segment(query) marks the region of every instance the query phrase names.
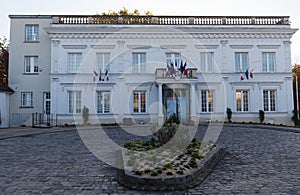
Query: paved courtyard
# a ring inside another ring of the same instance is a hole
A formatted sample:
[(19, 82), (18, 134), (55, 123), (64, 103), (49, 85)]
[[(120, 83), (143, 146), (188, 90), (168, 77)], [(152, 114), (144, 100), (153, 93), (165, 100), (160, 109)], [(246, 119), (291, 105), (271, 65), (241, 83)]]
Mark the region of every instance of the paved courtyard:
[[(99, 160), (87, 149), (76, 130), (69, 130), (38, 134), (32, 134), (15, 137), (0, 139), (0, 194), (159, 194), (155, 192), (148, 192), (131, 190), (117, 183), (117, 170)], [(201, 185), (184, 191), (166, 192), (161, 194), (252, 194), (256, 193), (265, 194), (300, 194), (300, 134), (298, 130), (286, 131), (282, 129), (272, 130), (272, 127), (268, 129), (258, 127), (242, 126), (231, 126), (225, 125), (218, 140), (218, 144), (226, 147), (228, 152), (224, 158)], [(106, 134), (119, 144), (127, 140), (132, 140), (138, 138), (116, 128), (105, 128)], [(199, 126), (196, 136), (202, 138), (206, 130), (206, 125)]]

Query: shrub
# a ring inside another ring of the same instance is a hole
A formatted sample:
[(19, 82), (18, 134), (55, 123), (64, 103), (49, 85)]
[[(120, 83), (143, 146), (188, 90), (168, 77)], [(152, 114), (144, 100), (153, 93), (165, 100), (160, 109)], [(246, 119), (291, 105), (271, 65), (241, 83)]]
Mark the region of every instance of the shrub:
[(82, 110), (82, 116), (84, 125), (85, 123), (86, 125), (89, 119), (89, 109), (88, 108), (84, 106)]
[(259, 118), (260, 124), (262, 124), (265, 118), (264, 113), (264, 111), (263, 110), (259, 110)]
[(230, 108), (227, 108), (226, 112), (227, 114), (227, 119), (229, 123), (233, 122), (231, 121), (232, 117), (232, 112)]
[(298, 110), (293, 110), (293, 115), (291, 119), (294, 123), (295, 127), (298, 125)]

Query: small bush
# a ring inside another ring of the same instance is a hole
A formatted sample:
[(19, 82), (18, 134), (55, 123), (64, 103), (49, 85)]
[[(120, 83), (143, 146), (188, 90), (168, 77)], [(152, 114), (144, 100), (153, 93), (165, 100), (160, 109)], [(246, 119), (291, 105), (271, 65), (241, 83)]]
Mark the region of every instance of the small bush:
[(264, 111), (263, 110), (259, 110), (259, 118), (260, 124), (262, 124), (265, 118), (264, 113)]
[(231, 118), (232, 120), (232, 112), (230, 108), (227, 108), (226, 112), (227, 114), (227, 119), (230, 124), (232, 122)]

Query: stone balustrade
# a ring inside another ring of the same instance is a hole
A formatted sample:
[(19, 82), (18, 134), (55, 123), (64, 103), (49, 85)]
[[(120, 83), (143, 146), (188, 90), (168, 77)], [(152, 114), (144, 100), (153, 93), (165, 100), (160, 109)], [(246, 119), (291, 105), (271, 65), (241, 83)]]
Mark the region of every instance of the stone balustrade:
[(120, 24), (127, 25), (131, 24), (146, 25), (290, 25), (289, 16), (120, 16), (98, 15), (55, 15), (51, 18), (53, 19), (53, 24)]

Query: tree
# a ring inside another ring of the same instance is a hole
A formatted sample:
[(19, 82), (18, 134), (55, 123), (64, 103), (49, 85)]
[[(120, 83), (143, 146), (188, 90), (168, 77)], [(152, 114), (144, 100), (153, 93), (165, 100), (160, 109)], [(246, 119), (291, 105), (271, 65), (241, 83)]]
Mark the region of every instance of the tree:
[(4, 37), (2, 40), (0, 37), (0, 85), (8, 85), (8, 65), (9, 59), (8, 44), (8, 40)]
[[(102, 15), (120, 16), (139, 16), (141, 15), (139, 10), (138, 9), (134, 9), (133, 12), (131, 12), (126, 8), (124, 7), (118, 11), (117, 12), (113, 10), (109, 10), (107, 13), (105, 12), (102, 13)], [(151, 11), (146, 11), (144, 12), (146, 16), (151, 16), (153, 15)]]

